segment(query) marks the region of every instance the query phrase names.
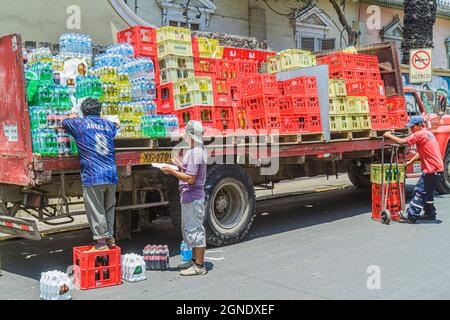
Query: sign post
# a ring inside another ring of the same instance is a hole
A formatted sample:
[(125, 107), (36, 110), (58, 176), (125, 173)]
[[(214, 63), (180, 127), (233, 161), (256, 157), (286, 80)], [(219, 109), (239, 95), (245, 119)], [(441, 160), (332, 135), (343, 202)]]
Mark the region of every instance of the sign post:
[(417, 83), (432, 82), (432, 49), (413, 49), (410, 53), (410, 83)]

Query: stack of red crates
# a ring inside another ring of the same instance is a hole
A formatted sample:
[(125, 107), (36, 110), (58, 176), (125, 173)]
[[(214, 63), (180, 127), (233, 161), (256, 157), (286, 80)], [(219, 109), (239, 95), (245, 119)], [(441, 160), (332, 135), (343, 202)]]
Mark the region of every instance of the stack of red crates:
[(404, 96), (392, 96), (387, 99), (387, 104), (388, 114), (392, 128), (401, 128), (405, 127), (408, 122), (408, 115), (406, 109), (406, 102)]
[(309, 132), (313, 133), (322, 131), (320, 112), (320, 107), (318, 93), (317, 82), (315, 77), (300, 77), (280, 82), (279, 83), (278, 91), (279, 93), (279, 102), (281, 114), (281, 133), (294, 133)]
[(362, 96), (368, 98), (372, 127), (374, 129), (386, 129), (391, 128), (391, 123), (389, 118), (384, 84), (382, 80), (379, 65), (378, 57), (370, 55), (342, 53), (342, 52), (318, 58), (317, 64), (329, 64), (329, 78), (344, 79), (348, 96)]
[(383, 189), (381, 184), (372, 183), (372, 219), (380, 221), (381, 215), (383, 209), (383, 205), (382, 200), (384, 191), (384, 196), (386, 196), (386, 192), (387, 190), (386, 208), (391, 214), (392, 220), (396, 221), (401, 219), (399, 213), (402, 209), (401, 200), (400, 196), (403, 194), (403, 199), (405, 199), (405, 183), (401, 183), (399, 190), (397, 183), (385, 184)]

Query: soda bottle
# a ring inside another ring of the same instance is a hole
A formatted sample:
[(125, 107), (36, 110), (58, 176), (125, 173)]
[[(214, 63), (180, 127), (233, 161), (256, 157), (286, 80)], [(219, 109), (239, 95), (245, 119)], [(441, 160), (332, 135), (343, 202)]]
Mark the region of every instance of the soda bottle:
[(151, 246), (150, 251), (150, 270), (153, 271), (155, 270), (155, 246)]

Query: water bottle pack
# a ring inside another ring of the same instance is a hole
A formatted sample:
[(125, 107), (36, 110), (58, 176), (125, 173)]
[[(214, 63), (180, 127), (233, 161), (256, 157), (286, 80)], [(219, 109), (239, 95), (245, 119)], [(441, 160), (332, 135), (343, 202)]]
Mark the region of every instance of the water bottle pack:
[(181, 259), (183, 262), (187, 262), (191, 260), (192, 260), (192, 248), (191, 248), (183, 241), (180, 246), (180, 251)]
[(129, 60), (120, 68), (121, 72), (129, 74), (130, 80), (134, 80), (142, 78), (150, 80), (155, 80), (155, 74), (154, 63), (151, 59), (147, 58), (136, 58)]
[(54, 78), (53, 71), (53, 66), (51, 62), (36, 62), (28, 67), (27, 70), (32, 72), (36, 74), (37, 79), (42, 83), (49, 83), (53, 82)]
[(92, 49), (93, 49), (91, 36), (87, 35), (68, 33), (66, 33), (61, 36), (59, 43), (61, 56), (65, 59), (76, 58), (85, 59), (89, 64), (92, 60)]
[(143, 257), (136, 254), (125, 254), (127, 255), (122, 255), (121, 260), (121, 267), (122, 279), (132, 283), (135, 282), (143, 281), (147, 279), (145, 272), (146, 268), (146, 265)]
[(179, 126), (178, 118), (173, 115), (143, 115), (142, 118), (142, 135), (146, 137), (156, 138), (161, 137), (170, 137), (178, 132)]
[(140, 79), (131, 80), (131, 91), (133, 99), (136, 100), (144, 99), (151, 100), (155, 100), (156, 96), (156, 85), (154, 81), (146, 79), (147, 78), (138, 78)]
[(55, 271), (49, 271), (41, 274), (40, 285), (40, 299), (47, 300), (69, 300), (72, 298), (71, 295), (72, 286), (71, 281), (68, 274), (63, 272)]
[(50, 49), (51, 48), (39, 48), (31, 51), (32, 52), (28, 54), (28, 64), (30, 65), (41, 62), (41, 63), (45, 63), (52, 62), (52, 53)]
[(77, 77), (76, 84), (76, 98), (79, 99), (90, 97), (101, 99), (103, 96), (103, 90), (102, 83), (98, 76), (89, 75), (85, 77)]
[(125, 60), (132, 59), (134, 56), (134, 50), (133, 46), (127, 43), (120, 43), (107, 47), (106, 52), (107, 54), (118, 55), (122, 56)]
[(154, 271), (165, 271), (170, 269), (170, 254), (169, 249), (167, 245), (149, 245), (144, 248), (143, 252), (146, 268), (147, 270)]

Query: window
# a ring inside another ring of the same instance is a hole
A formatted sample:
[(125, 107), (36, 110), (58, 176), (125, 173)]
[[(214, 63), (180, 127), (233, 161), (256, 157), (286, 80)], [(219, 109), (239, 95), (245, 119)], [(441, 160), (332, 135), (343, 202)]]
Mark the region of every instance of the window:
[(302, 50), (315, 51), (315, 39), (313, 38), (306, 38), (302, 37), (301, 40), (301, 48)]
[(321, 51), (331, 50), (335, 49), (335, 40), (334, 38), (332, 39), (319, 39), (320, 48), (318, 49)]
[[(186, 28), (187, 26), (186, 22), (176, 21), (171, 20), (170, 22), (169, 20), (169, 26), (175, 27), (179, 27)], [(189, 23), (189, 28), (194, 31), (199, 31), (200, 29), (200, 25), (195, 23)]]
[(412, 93), (407, 93), (405, 99), (406, 97), (406, 106), (407, 112), (409, 116), (419, 115), (423, 112), (421, 112), (419, 104), (417, 102), (415, 95)]
[(25, 41), (25, 49), (30, 50), (36, 49), (36, 47), (37, 45), (35, 41)]

